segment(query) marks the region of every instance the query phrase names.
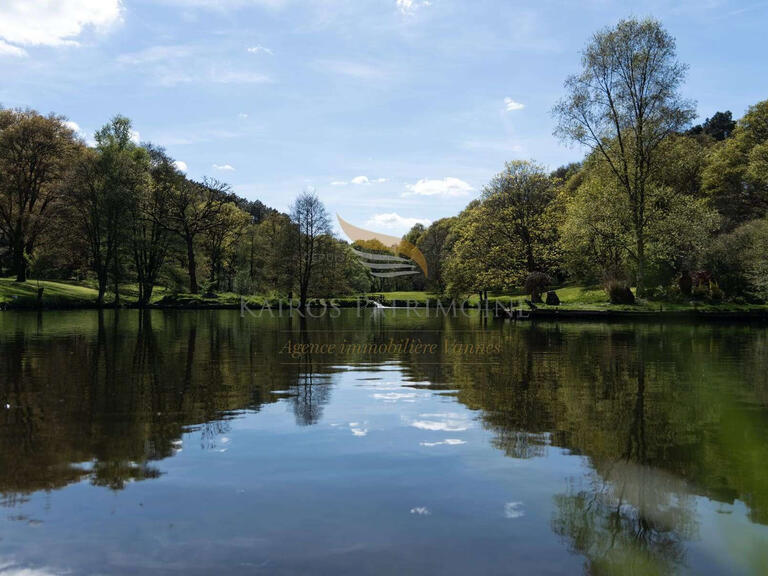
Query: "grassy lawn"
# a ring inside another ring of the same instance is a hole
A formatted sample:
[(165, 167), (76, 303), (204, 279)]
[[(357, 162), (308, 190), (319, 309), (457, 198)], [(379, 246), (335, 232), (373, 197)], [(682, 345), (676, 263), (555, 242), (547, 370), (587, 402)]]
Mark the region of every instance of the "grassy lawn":
[[(694, 302), (671, 302), (640, 300), (634, 305), (612, 305), (602, 287), (567, 286), (555, 289), (562, 303), (557, 307), (538, 305), (543, 310), (621, 311), (645, 312), (676, 311), (731, 312), (768, 310), (768, 305), (750, 305), (746, 304)], [(11, 278), (0, 278), (0, 307), (35, 308), (37, 301), (38, 286), (43, 288), (43, 308), (73, 308), (94, 306), (97, 298), (97, 289), (89, 282), (73, 283), (31, 280), (24, 283), (17, 283)], [(240, 306), (241, 295), (228, 292), (220, 293), (214, 298), (207, 298), (201, 295), (167, 293), (162, 287), (154, 290), (152, 304), (172, 308), (236, 308)], [(425, 305), (435, 306), (441, 295), (420, 291), (399, 291), (395, 292), (373, 292), (366, 295), (340, 297), (334, 299), (341, 306), (356, 307), (359, 299), (367, 297), (379, 300), (389, 306)], [(246, 297), (246, 304), (254, 309), (268, 304), (275, 309), (282, 299), (283, 306), (288, 306), (287, 299), (274, 296), (255, 295)], [(517, 305), (522, 303), (527, 297), (519, 293), (489, 295), (491, 306), (497, 301), (507, 307), (513, 302)], [(136, 304), (139, 288), (134, 284), (121, 285), (121, 300), (124, 305)], [(469, 305), (477, 305), (480, 299), (476, 294), (468, 298)], [(107, 305), (112, 302), (113, 296), (109, 292), (105, 299)]]
[[(555, 290), (562, 303), (557, 307), (539, 303), (537, 307), (547, 310), (618, 311), (647, 312), (676, 311), (733, 312), (756, 310), (768, 310), (768, 305), (735, 304), (730, 302), (714, 303), (699, 301), (682, 302), (662, 301), (638, 299), (636, 305), (619, 305), (611, 304), (607, 294), (603, 288), (598, 286), (585, 287), (577, 286), (565, 286)], [(425, 292), (390, 292), (388, 293), (371, 293), (370, 296), (382, 296), (385, 304), (396, 305), (404, 305), (407, 301), (420, 303), (433, 302), (439, 299), (439, 295)], [(491, 306), (497, 301), (508, 307), (511, 302), (523, 303), (528, 297), (520, 292), (488, 295)], [(470, 304), (477, 305), (480, 299), (476, 294), (467, 298)]]
[(87, 286), (48, 281), (37, 281), (31, 280), (24, 283), (17, 283), (11, 278), (0, 278), (0, 304), (10, 304), (33, 307), (37, 301), (38, 287), (43, 288), (43, 306), (80, 306), (95, 303), (99, 292)]

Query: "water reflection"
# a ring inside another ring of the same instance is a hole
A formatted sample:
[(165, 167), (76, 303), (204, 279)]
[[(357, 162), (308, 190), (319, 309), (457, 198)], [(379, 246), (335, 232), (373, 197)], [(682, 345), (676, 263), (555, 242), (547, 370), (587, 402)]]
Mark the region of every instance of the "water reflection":
[[(369, 439), (377, 430), (374, 419), (385, 410), (414, 407), (399, 423), (414, 433), (437, 434), (407, 446), (399, 444), (399, 427), (383, 430), (392, 439), (380, 449), (407, 453), (416, 446), (434, 453), (468, 447), (464, 436), (479, 420), (494, 451), (477, 456), (473, 466), (494, 469), (496, 454), (521, 462), (540, 462), (556, 486), (538, 508), (551, 507), (547, 527), (569, 551), (581, 557), (586, 573), (674, 573), (685, 567), (709, 571), (751, 570), (768, 559), (758, 546), (765, 543), (765, 531), (753, 531), (768, 523), (768, 332), (763, 328), (738, 326), (559, 324), (485, 324), (480, 318), (430, 319), (381, 315), (359, 319), (352, 314), (302, 323), (278, 318), (244, 319), (230, 312), (188, 312), (116, 313), (74, 312), (0, 315), (0, 450), (0, 490), (5, 507), (21, 510), (30, 495), (84, 482), (118, 492), (132, 482), (151, 482), (164, 474), (164, 462), (182, 450), (184, 437), (194, 433), (204, 450), (225, 452), (234, 424), (246, 413), (255, 417), (269, 405), (286, 404), (296, 426), (310, 432), (327, 421), (330, 409), (351, 438)], [(280, 353), (288, 339), (305, 344), (329, 342), (385, 343), (406, 335), (437, 346), (434, 356), (402, 352), (378, 356), (352, 354), (338, 359), (311, 352), (295, 358)], [(739, 525), (740, 541), (721, 540), (744, 563), (719, 566), (702, 560), (720, 520), (710, 503), (744, 508), (749, 523)], [(347, 415), (349, 392), (338, 388), (339, 378), (351, 370), (353, 386), (369, 391), (362, 415)], [(531, 520), (534, 510), (521, 499), (500, 503), (500, 517)], [(481, 357), (454, 352), (453, 344), (481, 347), (489, 342), (500, 343), (500, 353)], [(433, 521), (440, 516), (418, 502), (407, 510), (430, 510), (408, 514)], [(408, 474), (437, 474), (436, 483), (451, 480), (410, 462)]]

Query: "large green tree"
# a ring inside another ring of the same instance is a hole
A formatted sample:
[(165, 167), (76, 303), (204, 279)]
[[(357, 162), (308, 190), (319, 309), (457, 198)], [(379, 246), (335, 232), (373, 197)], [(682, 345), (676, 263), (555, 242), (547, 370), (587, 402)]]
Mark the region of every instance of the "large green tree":
[[(634, 230), (634, 212), (626, 195), (616, 193), (616, 181), (608, 167), (594, 155), (585, 163), (583, 181), (565, 203), (565, 217), (561, 230), (561, 242), (566, 266), (573, 278), (587, 282), (602, 281), (628, 281), (638, 264), (636, 241)], [(697, 264), (718, 224), (718, 215), (701, 195), (687, 193), (687, 185), (679, 184), (681, 188), (676, 188), (666, 183), (671, 168), (657, 171), (646, 187), (647, 208), (644, 213), (644, 241), (649, 275), (663, 283), (669, 282), (672, 275), (691, 269)], [(668, 161), (676, 167), (676, 155), (670, 151)]]
[(455, 241), (453, 254), (446, 268), (446, 276), (452, 292), (484, 292), (488, 290), (504, 290), (521, 285), (528, 274), (537, 271), (547, 271), (554, 263), (557, 250), (555, 216), (552, 209), (557, 193), (556, 180), (550, 177), (542, 166), (532, 162), (516, 161), (505, 164), (505, 170), (496, 175), (484, 189), (480, 200), (471, 204), (459, 217), (455, 227)]
[(77, 231), (89, 246), (91, 266), (96, 274), (98, 286), (98, 304), (102, 305), (110, 276), (114, 284), (115, 304), (119, 302), (119, 284), (124, 273), (124, 258), (128, 253), (132, 230), (132, 209), (142, 202), (139, 198), (150, 185), (149, 158), (147, 151), (132, 141), (132, 126), (130, 120), (121, 116), (116, 116), (95, 134), (96, 147), (83, 152), (74, 164), (72, 177), (69, 181), (67, 199), (73, 215)]
[(643, 294), (646, 259), (647, 213), (649, 208), (648, 185), (657, 165), (660, 145), (671, 135), (684, 129), (695, 116), (693, 105), (681, 97), (679, 90), (685, 75), (686, 67), (677, 61), (675, 39), (654, 19), (629, 19), (620, 21), (616, 26), (596, 33), (582, 54), (582, 71), (566, 80), (567, 96), (553, 109), (558, 122), (555, 133), (563, 139), (581, 144), (596, 152), (601, 161), (605, 162), (616, 182), (615, 191), (625, 197), (631, 216), (631, 232), (636, 263), (636, 280), (638, 291)]
[(144, 306), (150, 302), (161, 271), (171, 250), (172, 235), (164, 224), (169, 217), (173, 194), (183, 177), (176, 168), (172, 160), (162, 149), (147, 144), (146, 149), (149, 156), (149, 180), (143, 188), (139, 190), (130, 206), (131, 235), (131, 251), (139, 289), (139, 305)]
[(768, 99), (751, 107), (737, 125), (731, 137), (721, 142), (711, 155), (710, 160), (703, 174), (703, 187), (713, 205), (722, 214), (724, 230), (729, 231), (750, 220), (761, 218), (768, 213)]
[(202, 234), (218, 226), (221, 220), (225, 204), (230, 202), (228, 185), (216, 180), (206, 179), (201, 182), (195, 182), (182, 177), (170, 198), (170, 206), (167, 219), (163, 224), (180, 238), (184, 245), (186, 253), (186, 263), (189, 279), (189, 289), (192, 294), (197, 294), (199, 290), (198, 277), (198, 245)]
[(72, 131), (65, 123), (65, 118), (55, 115), (43, 116), (32, 110), (12, 110), (0, 109), (0, 235), (4, 237), (12, 253), (13, 268), (17, 281), (24, 282), (27, 277), (28, 260), (50, 226), (56, 214), (61, 208), (60, 202), (64, 181), (74, 155), (80, 147)]

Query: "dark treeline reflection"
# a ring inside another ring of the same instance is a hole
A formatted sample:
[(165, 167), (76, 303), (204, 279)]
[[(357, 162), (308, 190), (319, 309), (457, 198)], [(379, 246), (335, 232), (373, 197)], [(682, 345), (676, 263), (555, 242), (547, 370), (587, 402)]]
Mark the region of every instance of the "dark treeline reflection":
[[(55, 489), (83, 479), (118, 490), (128, 481), (152, 478), (160, 474), (157, 461), (172, 456), (184, 431), (201, 429), (203, 442), (212, 444), (237, 412), (282, 399), (290, 405), (298, 425), (318, 424), (333, 393), (334, 373), (356, 367), (389, 381), (405, 379), (404, 385), (450, 390), (492, 433), (492, 444), (511, 458), (545, 457), (556, 446), (583, 457), (589, 473), (567, 479), (554, 497), (552, 528), (572, 550), (584, 555), (589, 572), (602, 573), (633, 566), (640, 572), (672, 572), (685, 561), (685, 541), (698, 537), (695, 495), (726, 503), (742, 500), (753, 523), (768, 524), (768, 331), (761, 327), (706, 325), (506, 324), (483, 321), (479, 316), (455, 319), (345, 313), (341, 317), (310, 320), (241, 317), (235, 312), (154, 312), (124, 312), (3, 315), (0, 319), (0, 463), (0, 490), (7, 505), (34, 491)], [(434, 354), (335, 355), (309, 354), (293, 357), (285, 353), (286, 343), (387, 343), (407, 338), (438, 346)], [(479, 345), (499, 344), (502, 351), (478, 354)]]

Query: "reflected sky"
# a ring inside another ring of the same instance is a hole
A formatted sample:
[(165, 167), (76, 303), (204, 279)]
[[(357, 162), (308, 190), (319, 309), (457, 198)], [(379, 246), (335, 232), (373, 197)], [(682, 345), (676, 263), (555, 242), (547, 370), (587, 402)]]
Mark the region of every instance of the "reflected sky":
[[(457, 319), (359, 318), (349, 315), (303, 327), (280, 319), (245, 320), (231, 312), (153, 313), (149, 315), (74, 313), (0, 315), (0, 474), (0, 574), (97, 573), (415, 573), (753, 574), (768, 564), (768, 476), (764, 463), (768, 457), (768, 357), (765, 328), (735, 326), (484, 323), (479, 317)], [(373, 342), (385, 341), (397, 331), (411, 330), (430, 343), (499, 341), (502, 352), (486, 365), (444, 349), (438, 357), (281, 358), (278, 351), (287, 337), (317, 342), (338, 339), (339, 329)]]

